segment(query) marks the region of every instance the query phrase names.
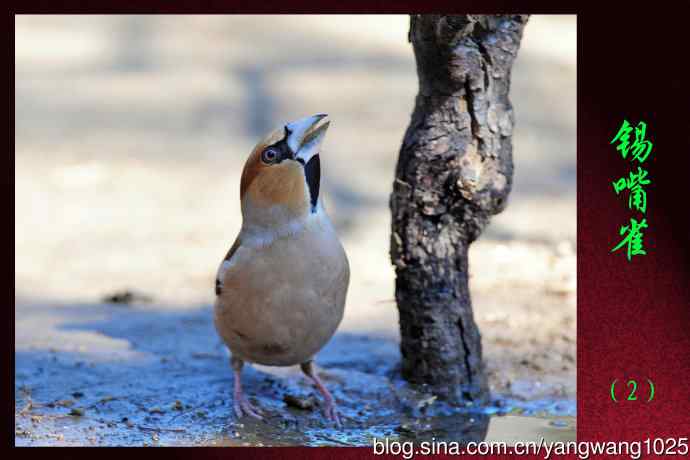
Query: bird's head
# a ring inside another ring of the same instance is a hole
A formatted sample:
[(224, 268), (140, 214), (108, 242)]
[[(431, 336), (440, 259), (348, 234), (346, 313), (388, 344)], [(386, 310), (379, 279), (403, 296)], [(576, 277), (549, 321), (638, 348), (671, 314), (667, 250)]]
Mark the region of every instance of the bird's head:
[(262, 228), (271, 228), (319, 211), (320, 165), (319, 154), (321, 145), (330, 122), (318, 123), (328, 115), (318, 114), (288, 123), (259, 141), (246, 162), (242, 174), (240, 192), (244, 225)]

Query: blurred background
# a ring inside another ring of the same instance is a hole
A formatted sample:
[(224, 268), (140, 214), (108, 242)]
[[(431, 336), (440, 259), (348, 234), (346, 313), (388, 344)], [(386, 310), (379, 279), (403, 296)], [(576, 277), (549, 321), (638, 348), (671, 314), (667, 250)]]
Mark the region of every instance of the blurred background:
[[(394, 299), (394, 273), (388, 258), (390, 222), (388, 203), (398, 149), (410, 116), (417, 88), (414, 58), (407, 36), (408, 16), (48, 16), (16, 16), (15, 55), (15, 263), (17, 386), (29, 387), (43, 378), (37, 371), (44, 352), (63, 353), (77, 360), (131, 353), (140, 345), (126, 325), (138, 315), (118, 316), (117, 335), (106, 327), (85, 327), (85, 323), (113, 320), (103, 296), (127, 290), (143, 293), (151, 301), (135, 310), (141, 312), (200, 313), (209, 332), (215, 271), (240, 228), (239, 181), (245, 158), (259, 138), (289, 120), (319, 112), (329, 113), (332, 123), (322, 152), (323, 196), (351, 261), (352, 275), (345, 317), (333, 346), (349, 334), (380, 339), (384, 348), (395, 354), (398, 324)], [(513, 72), (511, 94), (517, 122), (514, 137), (515, 182), (508, 206), (470, 249), (470, 272), (474, 311), (484, 339), (484, 351), (493, 391), (526, 400), (544, 397), (575, 398), (576, 285), (576, 16), (531, 16)], [(152, 341), (171, 330), (156, 328), (153, 321), (142, 341)], [(177, 340), (203, 340), (180, 331)], [(324, 365), (336, 363), (326, 349)], [(216, 337), (203, 337), (216, 348)]]

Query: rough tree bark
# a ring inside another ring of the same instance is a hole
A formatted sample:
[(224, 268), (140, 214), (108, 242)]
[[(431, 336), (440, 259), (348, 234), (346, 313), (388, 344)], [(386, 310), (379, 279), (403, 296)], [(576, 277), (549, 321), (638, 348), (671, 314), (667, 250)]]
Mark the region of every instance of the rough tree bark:
[(483, 366), (480, 334), (474, 321), (468, 285), (468, 248), (488, 223), (490, 216), (503, 210), (511, 187), (513, 170), (512, 149), (513, 110), (508, 97), (512, 67), (528, 16), (472, 16), (412, 15), (410, 24), (409, 39), (413, 45), (417, 66), (419, 89), (410, 123), (401, 146), (390, 204), (392, 214), (391, 259), (396, 271), (396, 299), (400, 316), (402, 373), (409, 382), (431, 384), (438, 395), (452, 402), (471, 401), (483, 403), (488, 395), (488, 386)]

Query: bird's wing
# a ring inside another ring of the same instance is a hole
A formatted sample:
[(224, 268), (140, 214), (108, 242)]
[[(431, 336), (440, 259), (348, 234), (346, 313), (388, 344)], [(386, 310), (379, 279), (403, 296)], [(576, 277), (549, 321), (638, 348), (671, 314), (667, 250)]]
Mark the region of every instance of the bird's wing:
[(220, 266), (216, 277), (215, 284), (215, 292), (216, 296), (220, 295), (222, 291), (222, 282), (223, 274), (227, 266), (234, 254), (241, 245), (241, 240), (239, 234), (235, 241), (227, 253)]

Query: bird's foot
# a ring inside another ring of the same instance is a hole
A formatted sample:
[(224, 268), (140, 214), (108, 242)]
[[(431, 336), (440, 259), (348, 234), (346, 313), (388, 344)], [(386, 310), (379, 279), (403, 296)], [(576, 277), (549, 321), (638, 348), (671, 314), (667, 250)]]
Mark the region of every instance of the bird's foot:
[(341, 417), (338, 407), (332, 399), (330, 400), (326, 399), (324, 412), (327, 419), (335, 423), (338, 428), (341, 428), (342, 426), (340, 419)]
[(261, 410), (249, 402), (249, 400), (242, 394), (236, 394), (234, 400), (233, 407), (234, 405), (234, 411), (238, 419), (246, 415), (260, 420), (263, 419)]
[(253, 406), (245, 396), (242, 389), (241, 378), (241, 372), (244, 362), (240, 359), (233, 356), (231, 359), (231, 364), (233, 368), (234, 376), (233, 407), (237, 418), (241, 418), (245, 415), (247, 415), (260, 420), (262, 419), (262, 412), (257, 407)]
[(306, 376), (310, 378), (324, 399), (325, 405), (325, 415), (327, 419), (335, 423), (338, 428), (342, 427), (340, 419), (341, 417), (334, 398), (314, 371), (312, 361), (309, 361), (301, 364), (301, 367)]

